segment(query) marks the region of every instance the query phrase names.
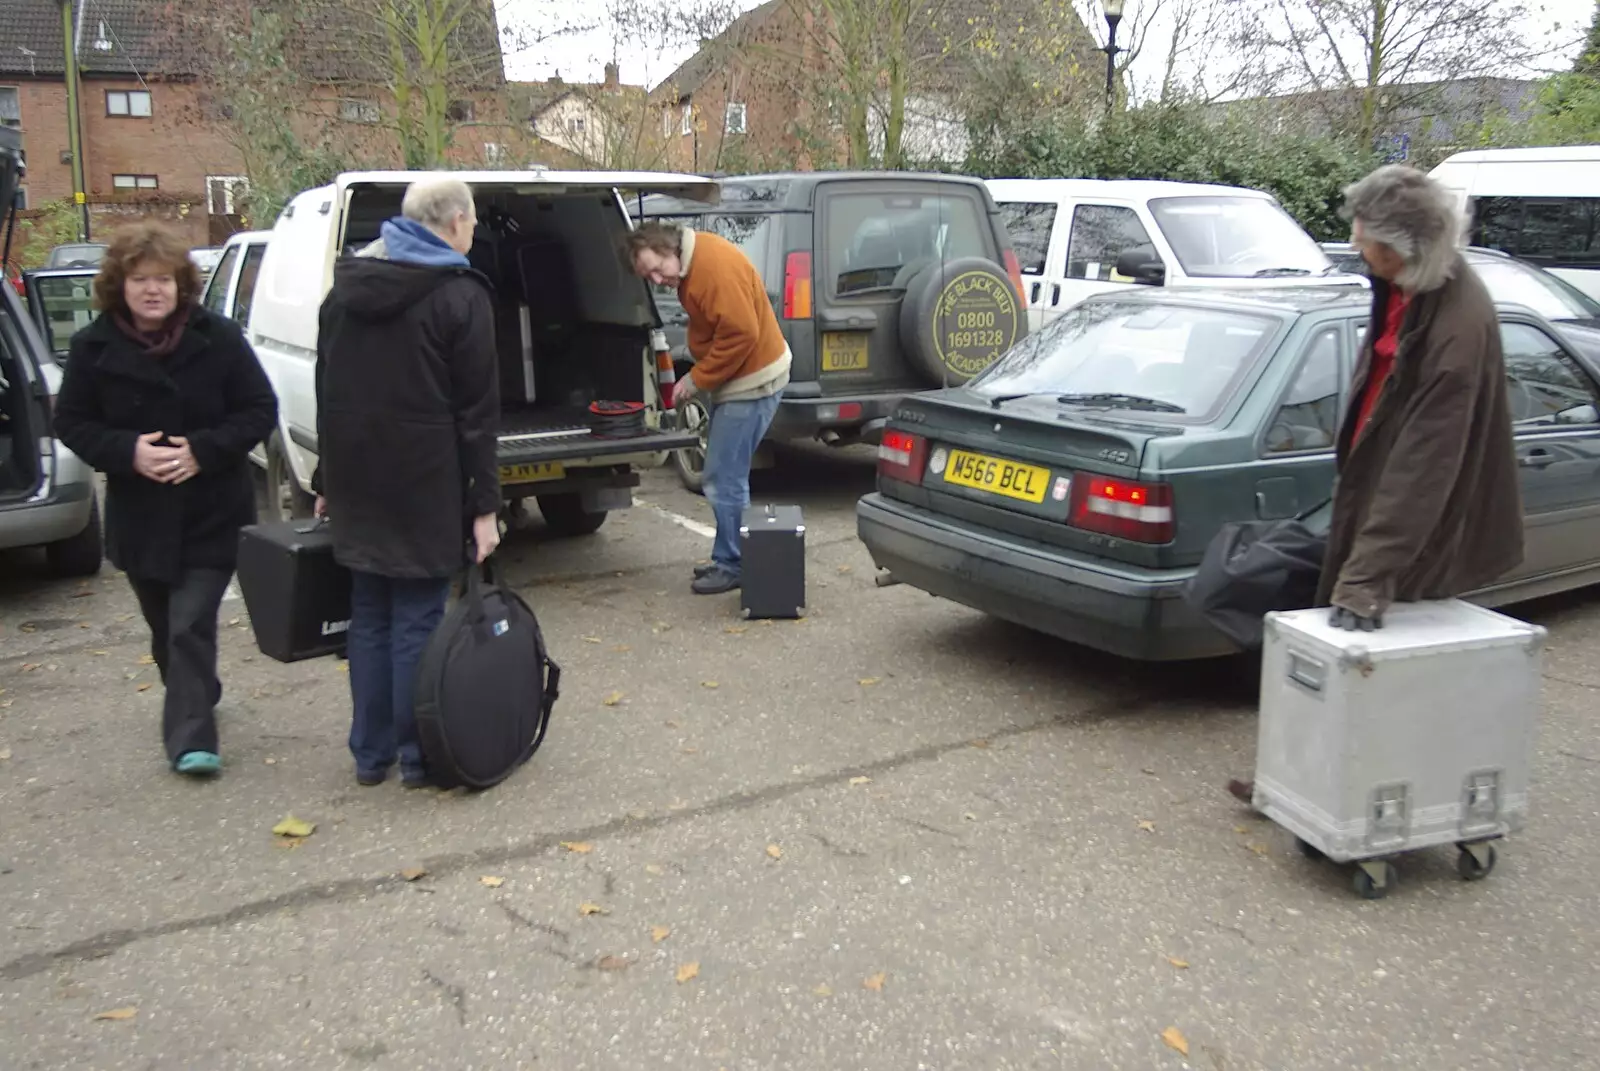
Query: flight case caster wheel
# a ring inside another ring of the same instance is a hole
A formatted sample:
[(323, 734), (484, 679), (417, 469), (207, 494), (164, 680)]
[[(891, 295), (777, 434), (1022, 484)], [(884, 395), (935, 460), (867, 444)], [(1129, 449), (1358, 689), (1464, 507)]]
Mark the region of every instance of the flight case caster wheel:
[(1384, 898), (1398, 882), (1398, 872), (1392, 863), (1385, 861), (1359, 862), (1353, 877), (1353, 884), (1357, 893), (1364, 899), (1375, 900)]
[(1488, 876), (1494, 868), (1497, 860), (1497, 854), (1493, 845), (1485, 842), (1459, 844), (1457, 867), (1460, 877), (1467, 881), (1478, 881)]

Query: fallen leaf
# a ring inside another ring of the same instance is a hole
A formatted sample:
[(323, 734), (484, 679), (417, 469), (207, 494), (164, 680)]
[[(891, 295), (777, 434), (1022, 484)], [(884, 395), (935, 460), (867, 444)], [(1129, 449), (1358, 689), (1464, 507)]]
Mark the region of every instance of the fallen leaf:
[(718, 682), (713, 680), (707, 680), (702, 682), (702, 686), (707, 689), (717, 689), (719, 686)]
[(880, 993), (883, 989), (887, 977), (885, 972), (880, 972), (865, 979), (862, 984), (863, 988)]
[(747, 632), (747, 626), (739, 625), (729, 626), (724, 629), (725, 633), (732, 635), (738, 635)]
[(0, 749), (0, 761), (6, 761), (12, 759), (12, 750), (9, 748)]
[(1267, 845), (1257, 842), (1253, 842), (1246, 845), (1250, 851), (1258, 855), (1268, 855), (1269, 849)]
[(400, 876), (407, 882), (414, 882), (427, 875), (426, 869), (421, 867), (406, 868), (400, 872)]
[(686, 747), (682, 749), (682, 753), (688, 755), (699, 754), (699, 749), (695, 747)]
[(1161, 1038), (1166, 1045), (1185, 1056), (1189, 1055), (1189, 1045), (1184, 1035), (1174, 1026), (1170, 1026), (1161, 1033)]
[(604, 705), (613, 707), (621, 703), (624, 697), (624, 693), (620, 691), (614, 691), (606, 696), (603, 700)]
[(868, 784), (872, 782), (872, 778), (865, 776), (850, 777), (849, 784), (855, 786)]
[(861, 678), (858, 683), (864, 687), (870, 687), (880, 683), (881, 678), (873, 677)]
[(590, 853), (593, 849), (592, 844), (585, 842), (576, 842), (562, 841), (560, 846), (570, 852), (580, 854), (585, 854)]
[(20, 668), (21, 672), (26, 673), (35, 671), (42, 667), (37, 663), (24, 663)]
[(1234, 828), (1234, 832), (1241, 835), (1246, 834), (1249, 832), (1248, 828), (1242, 825), (1236, 825)]
[(105, 656), (109, 655), (109, 651), (105, 650), (94, 650), (90, 653), (95, 656)]
[(676, 975), (677, 982), (681, 984), (689, 981), (697, 977), (699, 973), (699, 962), (690, 962), (681, 965), (677, 970)]
[(264, 764), (269, 765), (274, 765), (277, 763), (277, 759), (273, 757), (268, 757), (264, 759)]
[(90, 597), (96, 594), (91, 590), (81, 590), (70, 596), (75, 599)]
[(769, 844), (766, 849), (766, 854), (773, 859), (777, 860), (782, 858), (782, 850), (780, 846), (776, 844)]
[(837, 572), (841, 575), (845, 575), (852, 572), (852, 567), (848, 565), (838, 566)]
[(56, 671), (60, 667), (56, 664), (47, 664), (45, 667), (46, 670), (52, 672)]
[(241, 623), (241, 618), (234, 618), (229, 621), (229, 627), (238, 627)]
[(348, 661), (341, 661), (338, 665), (339, 671), (348, 674), (349, 672), (349, 665)]
[(970, 741), (969, 746), (980, 749), (987, 749), (991, 747), (991, 742), (985, 739), (978, 740)]
[(620, 644), (611, 648), (612, 651), (618, 653), (625, 653), (631, 651), (631, 646), (624, 644)]
[(605, 971), (619, 971), (624, 969), (629, 966), (630, 961), (623, 957), (613, 955), (609, 955), (601, 958), (598, 962), (599, 969)]
[(1152, 768), (1142, 768), (1141, 771), (1144, 774), (1152, 776), (1157, 776), (1157, 771)]
[(84, 622), (80, 622), (77, 627), (82, 630), (88, 630), (92, 627), (90, 623)]
[(1188, 969), (1190, 965), (1187, 961), (1173, 957), (1167, 957), (1169, 963), (1175, 968), (1180, 970), (1184, 970)]
[(663, 941), (670, 935), (671, 931), (669, 927), (663, 926), (654, 926), (651, 931), (651, 936), (653, 943), (659, 943)]
[(580, 915), (586, 917), (599, 914), (605, 914), (608, 912), (601, 906), (591, 902), (586, 902), (580, 905), (579, 910)]
[(26, 633), (32, 633), (36, 632), (36, 626), (31, 623), (25, 623), (19, 626), (19, 631)]
[(477, 880), (479, 885), (486, 885), (492, 889), (497, 889), (506, 883), (506, 878), (495, 877), (493, 874), (486, 874)]
[(603, 641), (599, 637), (589, 636), (582, 637), (583, 642), (598, 645)]
[(134, 1019), (137, 1014), (137, 1007), (128, 1006), (105, 1011), (97, 1014), (92, 1018), (97, 1021), (126, 1021)]
[(305, 838), (315, 832), (316, 824), (295, 818), (292, 814), (287, 816), (271, 829), (274, 834), (282, 837)]
[(155, 658), (151, 655), (147, 654), (140, 657), (138, 661), (140, 665), (151, 665), (155, 664)]
[(137, 686), (136, 691), (141, 692), (147, 692), (152, 688), (153, 684), (150, 682), (144, 682)]
[(680, 727), (678, 721), (670, 719), (664, 722), (664, 727), (675, 729)]
[(652, 864), (646, 864), (644, 868), (647, 874), (654, 876), (660, 876), (664, 874), (664, 870), (660, 865), (651, 863)]
[(294, 849), (303, 844), (306, 838), (302, 837), (281, 837), (274, 842), (275, 846), (282, 849)]
[(1137, 825), (1140, 830), (1152, 833), (1156, 832), (1156, 823), (1152, 820), (1138, 820)]

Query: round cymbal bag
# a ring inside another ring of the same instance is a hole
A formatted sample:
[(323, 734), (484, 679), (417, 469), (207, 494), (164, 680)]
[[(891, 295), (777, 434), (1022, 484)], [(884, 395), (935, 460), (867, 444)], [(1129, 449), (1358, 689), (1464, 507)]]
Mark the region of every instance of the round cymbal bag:
[(487, 788), (499, 783), (530, 758), (544, 741), (552, 708), (559, 694), (560, 667), (548, 657), (539, 623), (529, 606), (514, 592), (497, 585), (492, 562), (485, 562), (482, 568), (468, 567), (462, 597), (449, 609), (428, 644), (419, 663), (414, 706), (420, 743), (430, 776), (441, 787)]

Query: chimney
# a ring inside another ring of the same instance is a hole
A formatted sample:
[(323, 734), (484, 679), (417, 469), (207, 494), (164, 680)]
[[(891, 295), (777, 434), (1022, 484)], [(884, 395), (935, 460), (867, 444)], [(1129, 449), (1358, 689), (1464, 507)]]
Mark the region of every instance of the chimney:
[(604, 65), (604, 81), (603, 88), (608, 89), (617, 89), (619, 86), (619, 65), (613, 61)]
[(563, 83), (559, 70), (556, 70), (547, 80), (547, 84), (552, 85), (562, 85)]

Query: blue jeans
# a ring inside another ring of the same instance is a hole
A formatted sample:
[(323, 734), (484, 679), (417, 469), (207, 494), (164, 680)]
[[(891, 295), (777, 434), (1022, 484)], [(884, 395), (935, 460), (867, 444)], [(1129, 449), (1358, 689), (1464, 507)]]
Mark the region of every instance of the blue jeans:
[(403, 776), (420, 776), (425, 770), (416, 728), (413, 701), (416, 671), (422, 652), (443, 616), (450, 588), (449, 579), (395, 579), (352, 570), (351, 618), (347, 646), (353, 709), (349, 746), (360, 774), (384, 773), (399, 758)]
[(712, 561), (737, 577), (741, 573), (739, 535), (743, 512), (749, 501), (749, 473), (754, 454), (772, 422), (780, 402), (781, 392), (765, 398), (716, 404), (712, 409), (703, 474), (703, 493), (712, 506), (716, 527)]

